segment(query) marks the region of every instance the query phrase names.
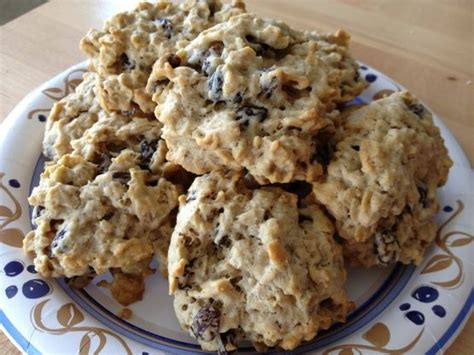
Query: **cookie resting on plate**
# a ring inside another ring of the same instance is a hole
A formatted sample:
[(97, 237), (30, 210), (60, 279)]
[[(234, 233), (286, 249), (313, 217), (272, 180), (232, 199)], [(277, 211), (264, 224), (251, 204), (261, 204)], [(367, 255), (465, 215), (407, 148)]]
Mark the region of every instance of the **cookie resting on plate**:
[[(137, 110), (132, 114), (108, 113), (101, 108), (95, 95), (97, 74), (85, 73), (83, 81), (75, 91), (55, 104), (48, 118), (43, 145), (44, 152), (52, 161), (47, 163), (39, 185), (33, 191), (29, 201), (34, 208), (33, 221), (37, 228), (29, 233), (24, 243), (25, 251), (34, 254), (35, 268), (44, 276), (74, 278), (75, 286), (84, 286), (91, 277), (111, 270), (114, 276), (113, 290), (120, 290), (116, 283), (122, 283), (121, 290), (128, 288), (123, 281), (140, 283), (149, 271), (148, 265), (153, 255), (157, 254), (161, 272), (166, 275), (168, 245), (174, 223), (178, 197), (189, 185), (192, 177), (180, 167), (165, 160), (167, 148), (165, 142), (160, 138), (162, 125), (150, 114)], [(122, 303), (130, 303), (119, 297)]]
[(168, 1), (158, 1), (154, 4), (145, 2), (139, 3), (135, 10), (116, 14), (106, 21), (103, 30), (92, 30), (81, 40), (81, 49), (91, 60), (91, 69), (99, 74), (97, 85), (98, 97), (103, 108), (108, 111), (133, 111), (137, 106), (146, 113), (153, 112), (155, 106), (150, 97), (145, 91), (145, 86), (153, 64), (158, 58), (167, 57), (185, 45), (205, 29), (225, 20), (234, 15), (245, 12), (245, 6), (239, 1), (223, 5), (219, 0), (188, 0), (179, 4)]
[(352, 261), (368, 266), (398, 262), (419, 264), (426, 249), (435, 238), (436, 226), (432, 219), (438, 209), (436, 190), (446, 182), (452, 162), (449, 157), (439, 130), (433, 123), (431, 113), (408, 92), (398, 92), (351, 112), (347, 116), (342, 118), (342, 124), (333, 138), (335, 147), (332, 158), (327, 167), (327, 174), (319, 181), (314, 184), (314, 192), (317, 198), (335, 218), (338, 233), (343, 238), (345, 255)]
[(134, 167), (123, 168), (122, 163), (123, 156), (116, 157), (107, 171), (98, 174), (97, 166), (78, 155), (65, 155), (57, 162), (48, 164), (40, 179), (40, 184), (33, 191), (28, 201), (34, 207), (33, 221), (38, 227), (27, 235), (24, 241), (24, 251), (34, 254), (34, 264), (37, 271), (45, 277), (61, 277), (91, 276), (104, 273), (113, 268), (140, 278), (148, 274), (150, 261), (155, 253), (166, 255), (171, 232), (173, 210), (177, 205), (179, 190), (177, 186), (163, 178), (156, 178), (149, 171)]
[(334, 227), (318, 205), (309, 198), (298, 201), (298, 196), (276, 187), (247, 188), (240, 173), (213, 172), (195, 179), (186, 196), (180, 196), (180, 208), (175, 229), (172, 235), (168, 258), (170, 291), (174, 296), (174, 306), (177, 317), (182, 327), (198, 340), (204, 350), (230, 351), (236, 349), (238, 342), (243, 339), (249, 340), (259, 349), (278, 347), (288, 350), (294, 348), (304, 341), (312, 339), (320, 329), (326, 329), (334, 322), (344, 320), (352, 305), (347, 299), (343, 286), (346, 278), (341, 248), (333, 239)]
[(333, 117), (337, 115), (336, 104), (351, 100), (365, 88), (366, 82), (359, 76), (358, 66), (348, 53), (349, 35), (341, 31), (333, 35), (295, 31), (282, 22), (260, 18), (255, 15), (243, 14), (232, 18), (203, 32), (172, 58), (160, 58), (155, 64), (147, 86), (157, 104), (155, 112), (157, 118), (164, 124), (163, 135), (169, 148), (167, 158), (196, 174), (225, 169), (240, 170), (246, 169), (261, 183), (289, 182), (293, 180), (314, 181), (322, 172), (318, 150), (319, 143), (318, 134), (324, 129), (331, 130)]

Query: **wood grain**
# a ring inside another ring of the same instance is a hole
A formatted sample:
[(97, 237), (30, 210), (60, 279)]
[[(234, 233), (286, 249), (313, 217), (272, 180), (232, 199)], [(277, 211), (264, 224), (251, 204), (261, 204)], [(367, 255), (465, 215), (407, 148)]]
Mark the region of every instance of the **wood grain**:
[[(353, 42), (352, 49), (355, 57), (385, 73), (408, 88), (441, 117), (460, 143), (472, 164), (474, 159), (474, 66), (473, 1), (469, 0), (296, 0), (247, 0), (248, 8), (262, 15), (284, 20), (299, 29), (317, 29), (332, 31), (342, 28), (352, 33)], [(0, 122), (27, 93), (48, 79), (72, 65), (85, 59), (78, 49), (79, 40), (90, 27), (100, 27), (104, 20), (114, 12), (133, 7), (133, 0), (51, 0), (45, 4), (0, 28)], [(474, 321), (472, 317), (464, 330), (446, 353), (451, 354), (474, 354)], [(11, 343), (0, 332), (0, 347), (4, 354), (18, 354)]]

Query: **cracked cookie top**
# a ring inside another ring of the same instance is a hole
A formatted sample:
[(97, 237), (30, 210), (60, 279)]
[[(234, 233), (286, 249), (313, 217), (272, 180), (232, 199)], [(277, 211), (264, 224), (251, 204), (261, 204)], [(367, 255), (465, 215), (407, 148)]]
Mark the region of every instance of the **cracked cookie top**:
[(167, 56), (182, 47), (204, 30), (235, 15), (245, 12), (245, 6), (239, 1), (223, 5), (219, 0), (190, 0), (177, 4), (170, 1), (161, 0), (155, 3), (141, 2), (135, 10), (119, 13), (111, 17), (105, 24), (103, 30), (91, 30), (81, 41), (81, 49), (91, 60), (91, 69), (98, 73), (97, 92), (102, 107), (107, 111), (129, 111), (137, 106), (144, 112), (153, 112), (154, 104), (144, 89), (153, 64), (159, 58)]
[(333, 239), (333, 225), (320, 208), (310, 197), (299, 201), (297, 195), (275, 187), (248, 188), (240, 174), (215, 172), (196, 178), (186, 196), (181, 196), (177, 224), (171, 239), (168, 262), (170, 291), (175, 296), (174, 305), (180, 325), (194, 336), (205, 350), (234, 350), (239, 340), (246, 339), (252, 341), (258, 348), (278, 346), (287, 350), (295, 348), (301, 341), (313, 339), (319, 329), (326, 329), (335, 321), (342, 321), (350, 308), (343, 286), (345, 279), (341, 249)]
[[(354, 111), (342, 120), (342, 124), (333, 139), (334, 151), (327, 167), (327, 174), (319, 181), (314, 184), (314, 192), (317, 198), (336, 219), (339, 234), (344, 238), (359, 242), (372, 241), (369, 247), (373, 254), (388, 254), (379, 256), (378, 262), (385, 263), (400, 260), (407, 263), (421, 260), (422, 252), (431, 240), (421, 243), (418, 247), (419, 255), (415, 257), (408, 249), (409, 241), (414, 238), (421, 238), (419, 233), (415, 233), (418, 227), (431, 223), (431, 219), (437, 211), (436, 189), (446, 182), (449, 170), (452, 164), (438, 128), (433, 124), (431, 113), (408, 92), (399, 92)], [(406, 236), (408, 228), (398, 225), (408, 218), (413, 231), (410, 238)], [(430, 239), (434, 238), (434, 233), (429, 232)], [(395, 252), (382, 252), (389, 249)], [(387, 243), (393, 245), (387, 249)], [(408, 256), (404, 256), (405, 248)]]
[[(36, 270), (46, 277), (71, 277), (92, 274), (101, 274), (114, 267), (126, 273), (145, 275), (148, 271), (148, 265), (155, 252), (166, 256), (171, 229), (173, 211), (178, 204), (178, 196), (181, 191), (180, 187), (159, 176), (141, 168), (129, 160), (125, 153), (114, 158), (106, 171), (100, 171), (97, 165), (87, 161), (82, 156), (66, 154), (56, 162), (48, 163), (41, 177), (39, 186), (33, 189), (29, 202), (33, 207), (33, 221), (38, 227), (27, 235), (24, 242), (25, 251), (33, 254)], [(166, 259), (160, 261), (166, 266)]]
[(169, 147), (168, 159), (197, 174), (226, 168), (236, 170), (246, 169), (261, 183), (288, 182), (294, 180), (312, 181), (322, 173), (318, 152), (318, 134), (323, 128), (330, 129), (337, 104), (351, 99), (363, 90), (365, 83), (358, 75), (357, 65), (347, 53), (348, 34), (342, 32), (332, 35), (295, 31), (282, 22), (264, 19), (250, 14), (243, 14), (232, 18), (205, 31), (174, 56), (158, 60), (149, 79), (147, 89), (154, 93), (153, 100), (157, 102), (156, 116), (164, 125), (163, 136)]

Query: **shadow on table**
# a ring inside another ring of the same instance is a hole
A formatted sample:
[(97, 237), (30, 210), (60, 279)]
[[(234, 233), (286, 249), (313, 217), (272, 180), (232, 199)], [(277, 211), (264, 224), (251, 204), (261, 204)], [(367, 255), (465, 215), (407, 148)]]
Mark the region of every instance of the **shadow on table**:
[(47, 2), (47, 0), (0, 0), (0, 25), (3, 25), (14, 19)]

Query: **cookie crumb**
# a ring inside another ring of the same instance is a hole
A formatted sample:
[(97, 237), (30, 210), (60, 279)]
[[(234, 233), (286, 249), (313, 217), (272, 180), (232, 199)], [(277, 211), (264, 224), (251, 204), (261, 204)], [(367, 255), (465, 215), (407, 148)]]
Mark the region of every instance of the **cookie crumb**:
[(127, 308), (122, 308), (118, 314), (119, 317), (123, 319), (128, 320), (133, 316), (133, 311), (131, 309)]
[(105, 280), (102, 280), (98, 282), (97, 285), (98, 287), (102, 287), (107, 288), (110, 286), (110, 283)]

